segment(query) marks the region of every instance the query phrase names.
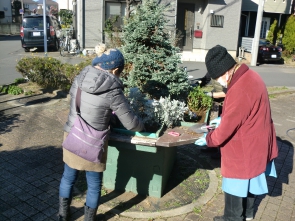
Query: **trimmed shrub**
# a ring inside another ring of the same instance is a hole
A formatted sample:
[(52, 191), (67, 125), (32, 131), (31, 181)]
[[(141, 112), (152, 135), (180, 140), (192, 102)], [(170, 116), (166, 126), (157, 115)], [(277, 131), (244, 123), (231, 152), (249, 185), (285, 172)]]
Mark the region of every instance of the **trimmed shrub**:
[(285, 26), (283, 38), (282, 40), (284, 45), (284, 49), (287, 51), (284, 53), (288, 54), (292, 54), (294, 49), (295, 49), (295, 15), (290, 15), (290, 16), (287, 21)]
[(75, 65), (67, 64), (68, 63), (63, 64), (58, 60), (54, 58), (50, 57), (25, 57), (18, 62), (16, 67), (17, 71), (21, 73), (23, 77), (27, 78), (31, 81), (36, 83), (40, 86), (45, 88), (69, 90), (70, 87), (75, 77), (83, 68), (91, 63), (91, 61), (87, 60)]

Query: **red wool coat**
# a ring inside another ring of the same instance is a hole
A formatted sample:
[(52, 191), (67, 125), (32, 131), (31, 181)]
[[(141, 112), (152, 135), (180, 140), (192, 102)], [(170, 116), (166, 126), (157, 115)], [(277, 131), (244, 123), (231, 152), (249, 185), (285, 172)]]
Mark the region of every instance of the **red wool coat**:
[(275, 130), (271, 116), (271, 112), (268, 94), (265, 84), (259, 75), (243, 63), (235, 73), (228, 87), (227, 93), (224, 102), (220, 126), (213, 131), (208, 133), (206, 139), (208, 147), (215, 147), (219, 146), (221, 151), (221, 173), (223, 177), (229, 178), (248, 179), (253, 178), (265, 172), (267, 163), (278, 156), (278, 150)]

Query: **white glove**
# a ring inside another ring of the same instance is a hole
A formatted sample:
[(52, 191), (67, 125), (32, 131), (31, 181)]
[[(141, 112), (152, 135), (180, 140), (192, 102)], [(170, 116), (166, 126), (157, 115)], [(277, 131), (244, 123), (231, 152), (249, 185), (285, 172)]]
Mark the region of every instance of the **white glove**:
[(210, 97), (213, 97), (213, 93), (211, 92), (204, 92), (205, 94), (206, 95)]
[(203, 146), (207, 145), (206, 138), (207, 133), (204, 133), (202, 137), (200, 137), (197, 141), (196, 139), (195, 144), (199, 146)]
[(211, 126), (215, 125), (215, 129), (216, 128), (220, 125), (221, 121), (221, 117), (218, 117), (216, 118), (211, 121), (210, 121), (209, 125)]

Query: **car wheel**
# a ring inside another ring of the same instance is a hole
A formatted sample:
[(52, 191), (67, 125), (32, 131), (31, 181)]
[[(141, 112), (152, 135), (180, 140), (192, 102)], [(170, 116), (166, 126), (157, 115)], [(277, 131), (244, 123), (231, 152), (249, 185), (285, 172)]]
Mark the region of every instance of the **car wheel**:
[(26, 52), (30, 52), (30, 48), (24, 48), (25, 53)]

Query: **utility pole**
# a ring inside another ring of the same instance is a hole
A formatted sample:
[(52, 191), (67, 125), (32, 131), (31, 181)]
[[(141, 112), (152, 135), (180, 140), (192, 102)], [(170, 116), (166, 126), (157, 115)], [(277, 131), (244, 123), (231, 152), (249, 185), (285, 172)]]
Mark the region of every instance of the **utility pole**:
[[(45, 57), (47, 57), (47, 28), (46, 13), (46, 0), (43, 0), (43, 21), (44, 31), (43, 29), (44, 37), (44, 47)], [(48, 28), (50, 28), (49, 26)]]
[(23, 0), (21, 0), (22, 6), (21, 6), (23, 11), (22, 16), (22, 20), (23, 22), (24, 11), (25, 13), (24, 9)]
[(263, 14), (264, 4), (265, 0), (259, 0), (258, 10), (257, 15), (255, 31), (254, 37), (252, 45), (252, 49), (251, 66), (256, 66), (257, 64), (257, 59), (259, 43), (261, 29), (261, 25)]
[(72, 2), (73, 8), (73, 30), (74, 28), (73, 33), (73, 38), (77, 39), (77, 0), (73, 0)]

